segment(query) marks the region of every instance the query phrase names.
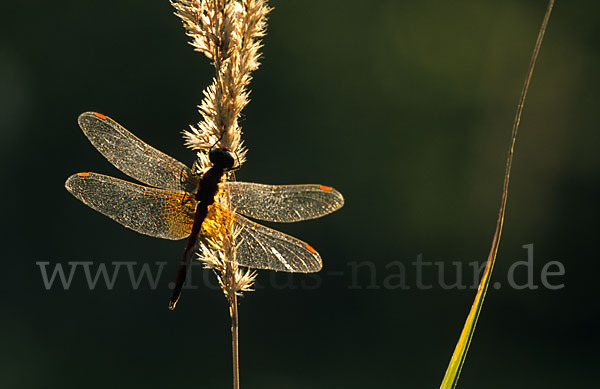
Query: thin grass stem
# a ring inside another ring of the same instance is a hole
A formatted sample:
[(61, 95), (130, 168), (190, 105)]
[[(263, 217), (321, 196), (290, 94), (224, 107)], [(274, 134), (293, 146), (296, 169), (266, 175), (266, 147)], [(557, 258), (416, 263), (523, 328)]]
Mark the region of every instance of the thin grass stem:
[(233, 379), (233, 389), (239, 389), (239, 337), (238, 332), (239, 320), (238, 316), (237, 295), (234, 293), (230, 303), (231, 315), (231, 322), (232, 344), (232, 357)]
[(549, 0), (544, 18), (540, 28), (518, 104), (512, 129), (511, 141), (508, 153), (505, 171), (501, 202), (495, 231), (485, 270), (472, 306), (447, 369), (440, 387), (442, 389), (448, 389), (455, 388), (459, 378), (470, 345), (489, 285), (499, 246), (503, 225), (508, 195), (508, 190), (516, 140), (525, 101), (541, 45), (554, 4), (554, 0)]

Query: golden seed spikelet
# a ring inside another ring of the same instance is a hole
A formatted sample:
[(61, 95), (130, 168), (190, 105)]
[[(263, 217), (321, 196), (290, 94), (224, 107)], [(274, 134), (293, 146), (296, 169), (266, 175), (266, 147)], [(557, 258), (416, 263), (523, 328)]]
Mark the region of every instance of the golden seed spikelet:
[[(203, 174), (212, 166), (207, 155), (211, 147), (224, 147), (232, 151), (236, 157), (236, 167), (245, 162), (246, 150), (241, 139), (242, 130), (238, 122), (242, 111), (249, 101), (249, 91), (248, 86), (252, 79), (252, 72), (259, 67), (261, 39), (265, 34), (267, 15), (271, 10), (265, 0), (178, 0), (170, 2), (175, 9), (175, 13), (182, 21), (194, 50), (202, 53), (213, 62), (215, 75), (211, 83), (203, 92), (203, 98), (198, 108), (202, 119), (183, 133), (187, 146), (198, 151), (194, 167), (195, 172)], [(213, 206), (202, 227), (199, 245), (199, 256), (206, 267), (214, 269), (226, 298), (232, 303), (235, 296), (251, 290), (256, 276), (255, 272), (239, 270), (235, 260), (235, 247), (233, 243), (236, 235), (232, 220), (227, 220), (227, 214)], [(227, 179), (233, 179), (233, 175), (228, 175)]]
[(252, 78), (251, 73), (259, 67), (261, 39), (265, 34), (267, 14), (271, 11), (264, 0), (181, 0), (172, 3), (176, 10), (176, 15), (182, 20), (193, 47), (207, 56), (214, 63), (216, 74), (210, 86), (205, 89), (202, 101), (198, 108), (203, 120), (183, 132), (187, 147), (198, 150), (198, 172), (205, 172), (210, 166), (206, 153), (210, 146), (227, 147), (235, 154), (240, 165), (245, 161), (246, 150), (241, 139), (242, 130), (239, 124), (239, 118), (243, 109), (249, 103), (249, 93), (248, 86)]

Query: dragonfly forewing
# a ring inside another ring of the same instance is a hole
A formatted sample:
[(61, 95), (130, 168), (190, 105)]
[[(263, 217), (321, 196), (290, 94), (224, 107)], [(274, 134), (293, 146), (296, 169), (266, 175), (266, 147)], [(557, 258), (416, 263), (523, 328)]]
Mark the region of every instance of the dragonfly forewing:
[(110, 163), (129, 176), (145, 184), (156, 187), (190, 192), (195, 193), (198, 183), (198, 177), (192, 174), (191, 170), (182, 163), (145, 143), (109, 117), (93, 112), (87, 112), (79, 115), (78, 122), (81, 128), (92, 144)]
[(221, 191), (227, 193), (232, 208), (238, 213), (254, 219), (275, 222), (295, 222), (322, 217), (341, 208), (344, 204), (343, 196), (333, 188), (321, 185), (268, 185), (253, 183), (232, 181), (220, 184)]
[(195, 208), (195, 201), (192, 194), (181, 191), (166, 190), (142, 186), (108, 176), (94, 173), (80, 173), (70, 176), (65, 185), (68, 191), (85, 204), (126, 227), (139, 233), (155, 237), (173, 240), (185, 239), (191, 233)]

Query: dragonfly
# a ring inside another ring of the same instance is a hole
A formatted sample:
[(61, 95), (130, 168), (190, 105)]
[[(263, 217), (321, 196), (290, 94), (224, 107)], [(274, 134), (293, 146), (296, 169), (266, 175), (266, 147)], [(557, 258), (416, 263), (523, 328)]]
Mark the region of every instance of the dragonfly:
[(271, 185), (225, 180), (226, 173), (234, 169), (236, 158), (228, 148), (211, 148), (208, 153), (212, 165), (204, 174), (197, 174), (184, 164), (142, 141), (111, 118), (96, 112), (85, 112), (78, 117), (78, 124), (93, 146), (116, 168), (143, 185), (92, 172), (83, 172), (72, 175), (66, 180), (65, 187), (74, 196), (88, 206), (128, 228), (144, 235), (171, 240), (188, 239), (178, 269), (177, 276), (168, 307), (173, 310), (178, 301), (199, 237), (227, 233), (232, 235), (236, 264), (250, 268), (303, 273), (318, 272), (322, 267), (322, 258), (312, 246), (296, 238), (254, 222), (250, 219), (272, 222), (289, 223), (318, 218), (340, 209), (344, 204), (344, 197), (332, 187), (321, 185)]

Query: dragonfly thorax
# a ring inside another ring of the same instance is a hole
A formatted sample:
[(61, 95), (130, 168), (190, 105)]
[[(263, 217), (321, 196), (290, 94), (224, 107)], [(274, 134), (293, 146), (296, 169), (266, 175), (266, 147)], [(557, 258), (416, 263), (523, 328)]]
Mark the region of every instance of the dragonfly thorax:
[(235, 160), (233, 153), (226, 148), (217, 148), (209, 151), (209, 159), (213, 164), (216, 167), (220, 168), (224, 170), (228, 170), (232, 168), (234, 164)]

